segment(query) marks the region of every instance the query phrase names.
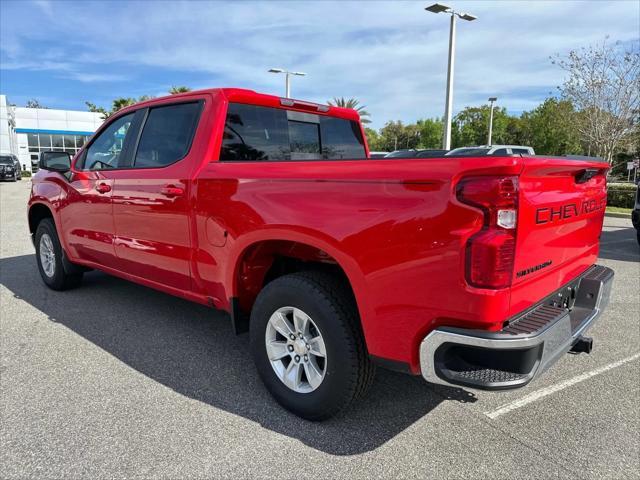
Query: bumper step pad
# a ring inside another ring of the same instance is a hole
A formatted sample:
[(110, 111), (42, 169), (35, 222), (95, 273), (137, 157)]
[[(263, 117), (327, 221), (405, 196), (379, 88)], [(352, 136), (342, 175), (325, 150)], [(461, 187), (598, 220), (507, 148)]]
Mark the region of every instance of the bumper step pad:
[(541, 301), (538, 305), (514, 318), (499, 331), (494, 332), (447, 327), (439, 327), (426, 336), (420, 347), (420, 363), (423, 377), (429, 382), (491, 390), (502, 390), (522, 387), (551, 366), (577, 343), (585, 340), (583, 335), (608, 304), (614, 274), (612, 270), (606, 267), (594, 265), (581, 275)]
[(445, 375), (450, 378), (469, 384), (498, 384), (512, 382), (522, 381), (527, 379), (527, 374), (518, 373), (490, 368), (484, 368), (466, 363), (461, 361), (462, 365), (456, 365), (451, 369), (446, 369)]

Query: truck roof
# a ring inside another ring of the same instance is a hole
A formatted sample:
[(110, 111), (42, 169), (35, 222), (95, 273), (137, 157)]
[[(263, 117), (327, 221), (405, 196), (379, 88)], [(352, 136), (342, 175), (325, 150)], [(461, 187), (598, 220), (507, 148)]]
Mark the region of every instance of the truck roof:
[(196, 95), (209, 94), (215, 96), (220, 95), (230, 102), (264, 106), (266, 107), (283, 108), (295, 110), (341, 118), (349, 120), (360, 121), (360, 117), (357, 110), (316, 103), (304, 100), (280, 97), (279, 96), (261, 93), (249, 89), (235, 88), (209, 88), (177, 94), (158, 97), (143, 101), (122, 109), (119, 113), (143, 106), (149, 106), (159, 103), (164, 103), (169, 99), (178, 99)]

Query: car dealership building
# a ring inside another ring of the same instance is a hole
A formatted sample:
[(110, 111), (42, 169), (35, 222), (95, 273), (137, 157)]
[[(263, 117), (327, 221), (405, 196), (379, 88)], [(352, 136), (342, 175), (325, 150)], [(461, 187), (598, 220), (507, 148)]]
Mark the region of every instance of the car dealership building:
[(39, 152), (48, 150), (61, 151), (67, 151), (73, 156), (103, 122), (101, 114), (93, 112), (19, 107), (8, 105), (6, 95), (0, 95), (0, 153), (5, 154), (11, 153), (17, 156), (23, 170), (32, 170), (32, 165), (37, 168), (37, 164)]

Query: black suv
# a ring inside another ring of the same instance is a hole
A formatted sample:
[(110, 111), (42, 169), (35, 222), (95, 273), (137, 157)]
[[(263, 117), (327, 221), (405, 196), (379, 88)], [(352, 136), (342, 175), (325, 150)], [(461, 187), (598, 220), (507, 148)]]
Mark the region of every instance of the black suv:
[(0, 155), (0, 180), (9, 180), (14, 181), (21, 180), (21, 167), (19, 161), (15, 155)]

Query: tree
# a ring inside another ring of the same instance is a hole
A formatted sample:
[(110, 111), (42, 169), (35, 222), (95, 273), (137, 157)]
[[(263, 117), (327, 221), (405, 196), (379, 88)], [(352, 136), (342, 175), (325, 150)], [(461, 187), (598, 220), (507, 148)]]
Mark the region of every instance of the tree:
[(31, 108), (46, 109), (49, 108), (43, 105), (36, 99), (31, 99), (26, 102), (26, 108)]
[(366, 105), (360, 105), (358, 100), (354, 98), (345, 99), (344, 97), (334, 97), (333, 100), (327, 101), (328, 105), (340, 107), (344, 108), (348, 108), (356, 110), (359, 114), (361, 118), (361, 123), (365, 124), (369, 124), (371, 121), (369, 112), (366, 111)]
[(110, 115), (106, 110), (104, 107), (100, 107), (90, 102), (86, 101), (85, 103), (87, 106), (89, 111), (91, 112), (98, 113), (102, 114), (102, 118), (105, 119)]
[(422, 148), (440, 149), (442, 145), (443, 131), (443, 120), (435, 118), (433, 119), (417, 120), (417, 128), (420, 133), (419, 146)]
[(635, 41), (630, 49), (626, 49), (618, 42), (612, 44), (606, 39), (600, 44), (570, 51), (566, 57), (557, 56), (553, 62), (569, 74), (563, 85), (559, 87), (562, 97), (572, 103), (582, 116), (576, 127), (591, 153), (601, 156), (611, 163), (615, 155), (638, 122), (638, 114), (640, 110), (640, 52)]
[(579, 116), (570, 101), (553, 98), (548, 98), (540, 105), (530, 112), (524, 112), (520, 118), (522, 129), (520, 141), (516, 143), (532, 146), (537, 154), (550, 155), (582, 154), (584, 151), (580, 141), (580, 133), (578, 129)]
[(136, 99), (135, 98), (127, 97), (121, 97), (113, 100), (112, 105), (111, 114), (115, 113), (120, 110), (124, 108), (135, 104), (136, 103)]
[(169, 93), (172, 95), (190, 92), (192, 89), (186, 86), (173, 86), (169, 89)]
[[(452, 143), (456, 147), (483, 145), (487, 144), (488, 138), (488, 129), (490, 113), (490, 107), (486, 105), (478, 107), (467, 107), (456, 115), (453, 120)], [(512, 142), (508, 131), (509, 119), (505, 108), (494, 108), (492, 135), (492, 144), (507, 144)]]
[(100, 107), (90, 102), (85, 102), (90, 112), (94, 112), (101, 113), (103, 120), (108, 118), (120, 110), (128, 106), (134, 105), (136, 103), (146, 101), (155, 97), (148, 95), (143, 95), (137, 99), (129, 97), (123, 97), (117, 98), (112, 101), (112, 106), (111, 110), (107, 111), (104, 107)]
[(381, 137), (376, 131), (370, 128), (365, 128), (365, 135), (367, 139), (367, 143), (370, 151), (381, 151), (380, 146)]
[(388, 121), (380, 131), (380, 137), (377, 148), (381, 151), (392, 151), (402, 149), (413, 149), (418, 147), (420, 140), (420, 132), (418, 126), (414, 124), (410, 125), (405, 125), (400, 121)]

